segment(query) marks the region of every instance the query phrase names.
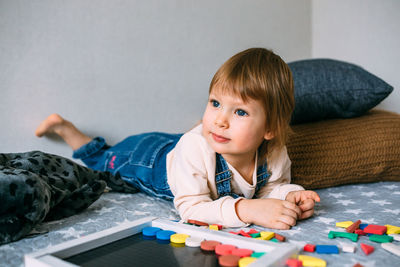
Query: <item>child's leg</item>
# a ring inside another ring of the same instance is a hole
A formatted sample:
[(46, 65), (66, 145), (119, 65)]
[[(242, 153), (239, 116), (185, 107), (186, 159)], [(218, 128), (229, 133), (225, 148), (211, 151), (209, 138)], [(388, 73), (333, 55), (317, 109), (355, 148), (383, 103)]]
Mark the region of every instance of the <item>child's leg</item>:
[(75, 150), (88, 143), (93, 139), (84, 134), (74, 126), (71, 122), (66, 120), (57, 114), (52, 114), (46, 118), (37, 128), (35, 132), (35, 136), (41, 137), (47, 134), (55, 134), (59, 136), (74, 150)]

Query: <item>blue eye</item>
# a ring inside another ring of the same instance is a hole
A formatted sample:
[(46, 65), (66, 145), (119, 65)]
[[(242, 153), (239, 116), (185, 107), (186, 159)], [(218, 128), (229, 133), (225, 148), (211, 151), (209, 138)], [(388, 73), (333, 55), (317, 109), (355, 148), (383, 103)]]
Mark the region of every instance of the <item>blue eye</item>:
[(210, 101), (213, 107), (219, 107), (220, 105), (220, 103), (219, 102), (215, 100), (212, 100)]
[(246, 116), (249, 114), (247, 112), (241, 109), (238, 109), (235, 113), (239, 116)]

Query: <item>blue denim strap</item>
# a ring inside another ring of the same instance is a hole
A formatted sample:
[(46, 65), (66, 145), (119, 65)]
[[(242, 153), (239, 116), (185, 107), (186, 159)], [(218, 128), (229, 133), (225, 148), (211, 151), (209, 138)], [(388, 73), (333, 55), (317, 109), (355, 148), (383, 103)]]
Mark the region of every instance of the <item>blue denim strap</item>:
[(217, 190), (218, 198), (226, 196), (233, 196), (231, 197), (236, 198), (240, 197), (239, 195), (232, 192), (231, 189), (231, 184), (232, 172), (229, 168), (226, 162), (222, 156), (220, 154), (216, 153), (216, 165), (215, 178)]
[(267, 165), (266, 161), (265, 163), (257, 168), (257, 178), (256, 193), (265, 185), (270, 176), (270, 173), (268, 173)]
[[(232, 196), (233, 198), (237, 198), (243, 196), (232, 192), (231, 187), (232, 172), (229, 168), (224, 158), (220, 154), (216, 153), (216, 165), (215, 178), (217, 190), (218, 198), (226, 196)], [(270, 175), (267, 170), (267, 162), (257, 168), (257, 180), (256, 189), (255, 193), (257, 193), (266, 183)]]

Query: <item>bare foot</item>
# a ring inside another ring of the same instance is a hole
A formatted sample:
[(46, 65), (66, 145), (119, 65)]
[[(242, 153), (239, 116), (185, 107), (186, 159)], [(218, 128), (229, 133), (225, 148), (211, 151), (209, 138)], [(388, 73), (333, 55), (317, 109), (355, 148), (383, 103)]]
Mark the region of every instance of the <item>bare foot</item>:
[(64, 125), (64, 127), (67, 123), (67, 121), (63, 119), (60, 115), (54, 113), (49, 116), (44, 120), (43, 120), (37, 128), (35, 132), (35, 136), (42, 137), (43, 135), (50, 134), (54, 133), (60, 135), (58, 131), (56, 130), (58, 129)]
[(35, 136), (41, 137), (48, 134), (55, 134), (59, 136), (74, 150), (75, 150), (88, 143), (93, 139), (83, 133), (78, 129), (70, 121), (66, 120), (57, 114), (52, 114), (43, 121), (41, 123), (37, 128), (35, 132)]

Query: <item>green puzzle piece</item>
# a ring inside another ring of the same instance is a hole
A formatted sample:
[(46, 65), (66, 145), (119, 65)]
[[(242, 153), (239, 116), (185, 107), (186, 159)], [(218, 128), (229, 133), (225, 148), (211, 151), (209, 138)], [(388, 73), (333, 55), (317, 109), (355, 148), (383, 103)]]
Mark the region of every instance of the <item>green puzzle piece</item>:
[(328, 235), (329, 238), (332, 239), (338, 237), (348, 238), (349, 239), (353, 241), (353, 242), (357, 242), (358, 238), (358, 234), (353, 233), (341, 232), (334, 231), (330, 231)]
[(374, 234), (369, 237), (369, 240), (380, 243), (386, 243), (391, 242), (393, 241), (393, 237), (392, 236), (382, 235), (378, 235)]

